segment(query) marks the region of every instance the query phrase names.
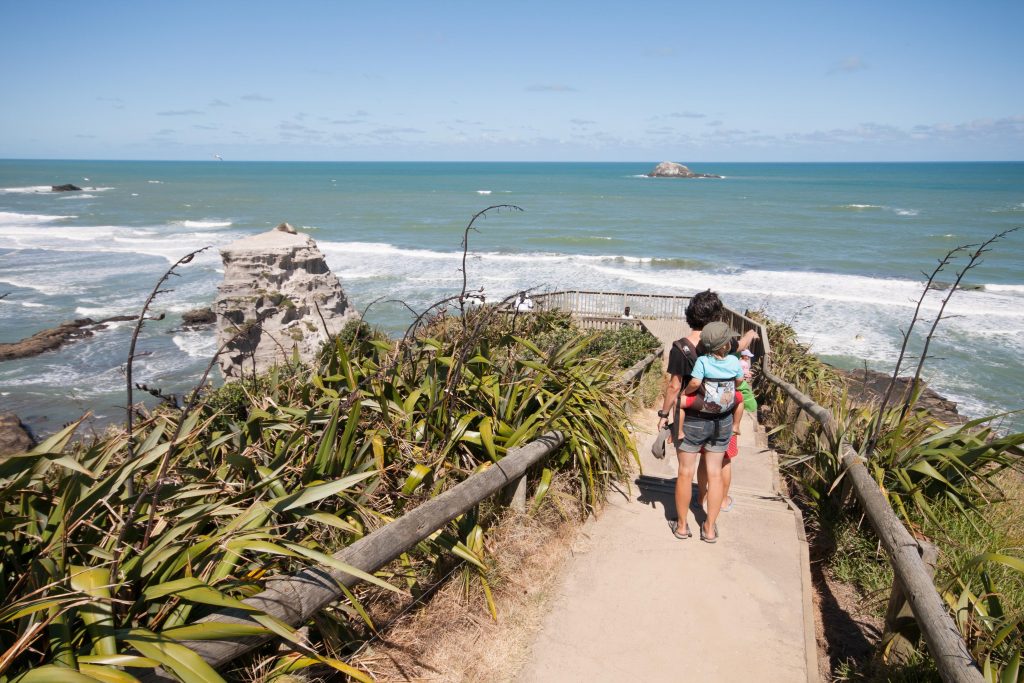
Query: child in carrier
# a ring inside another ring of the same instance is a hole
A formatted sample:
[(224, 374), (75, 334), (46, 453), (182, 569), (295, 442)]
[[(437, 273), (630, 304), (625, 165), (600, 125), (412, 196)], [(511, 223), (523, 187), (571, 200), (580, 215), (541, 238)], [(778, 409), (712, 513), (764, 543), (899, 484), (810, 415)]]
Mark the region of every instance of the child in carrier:
[[(683, 390), (682, 407), (698, 411), (707, 416), (722, 416), (733, 413), (733, 423), (738, 429), (743, 413), (743, 396), (737, 388), (744, 378), (744, 371), (738, 358), (730, 353), (733, 338), (737, 335), (723, 323), (715, 322), (706, 326), (701, 334), (701, 345), (706, 353), (698, 357), (691, 374), (691, 380)], [(727, 455), (732, 458), (736, 451), (736, 440), (730, 437)]]

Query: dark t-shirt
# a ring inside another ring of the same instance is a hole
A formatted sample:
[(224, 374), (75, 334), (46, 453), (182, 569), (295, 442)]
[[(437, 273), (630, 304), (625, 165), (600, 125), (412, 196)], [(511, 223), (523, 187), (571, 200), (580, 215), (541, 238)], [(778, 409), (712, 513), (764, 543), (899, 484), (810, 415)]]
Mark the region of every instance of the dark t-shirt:
[(673, 343), (670, 350), (668, 365), (668, 372), (672, 375), (676, 375), (682, 377), (682, 385), (684, 389), (691, 377), (694, 365), (698, 356), (697, 351), (691, 343), (685, 337)]

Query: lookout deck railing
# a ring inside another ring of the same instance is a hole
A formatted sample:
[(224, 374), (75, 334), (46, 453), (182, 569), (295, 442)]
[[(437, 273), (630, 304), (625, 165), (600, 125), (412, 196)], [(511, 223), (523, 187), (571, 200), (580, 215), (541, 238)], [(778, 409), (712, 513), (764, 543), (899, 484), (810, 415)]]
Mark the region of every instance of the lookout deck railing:
[(619, 318), (628, 307), (633, 318), (684, 319), (685, 308), (689, 301), (689, 297), (669, 295), (634, 293), (619, 293), (573, 290), (532, 295), (533, 300), (539, 309), (559, 309), (571, 312), (578, 316)]

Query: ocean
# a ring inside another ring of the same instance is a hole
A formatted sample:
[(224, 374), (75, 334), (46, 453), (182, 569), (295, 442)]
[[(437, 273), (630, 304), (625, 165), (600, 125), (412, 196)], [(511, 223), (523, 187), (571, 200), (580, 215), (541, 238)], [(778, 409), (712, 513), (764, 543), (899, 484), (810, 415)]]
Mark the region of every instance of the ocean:
[[(0, 160), (0, 295), (0, 341), (11, 343), (67, 319), (135, 314), (170, 263), (192, 250), (212, 245), (181, 271), (153, 307), (167, 318), (145, 325), (135, 379), (173, 393), (193, 387), (215, 349), (214, 330), (182, 331), (180, 313), (213, 302), (222, 273), (217, 247), (287, 221), (316, 240), (352, 302), (370, 322), (396, 334), (411, 321), (406, 305), (418, 310), (461, 290), (462, 233), (472, 215), (490, 205), (511, 204), (523, 210), (490, 211), (469, 235), (468, 282), (493, 301), (525, 288), (630, 291), (688, 295), (710, 287), (736, 310), (754, 309), (791, 324), (816, 355), (836, 365), (890, 371), (922, 289), (924, 276), (948, 250), (1024, 224), (1024, 163), (783, 164), (691, 163), (693, 171), (722, 174), (724, 179), (647, 179), (657, 161), (632, 163), (372, 163), (45, 161)], [(974, 417), (1024, 408), (1024, 230), (996, 243), (951, 300), (932, 344), (924, 375), (934, 389), (959, 403), (961, 413)], [(123, 367), (133, 323), (117, 323), (93, 337), (32, 358), (0, 363), (0, 411), (13, 411), (42, 435), (89, 411), (98, 424), (123, 418), (125, 398)], [(925, 300), (924, 317), (934, 318), (941, 291)], [(51, 193), (50, 184), (83, 186), (83, 192)], [(1017, 415), (1002, 419), (1006, 428), (1024, 429), (1024, 419)], [(952, 282), (954, 266), (938, 279)], [(921, 349), (916, 331), (910, 349)]]

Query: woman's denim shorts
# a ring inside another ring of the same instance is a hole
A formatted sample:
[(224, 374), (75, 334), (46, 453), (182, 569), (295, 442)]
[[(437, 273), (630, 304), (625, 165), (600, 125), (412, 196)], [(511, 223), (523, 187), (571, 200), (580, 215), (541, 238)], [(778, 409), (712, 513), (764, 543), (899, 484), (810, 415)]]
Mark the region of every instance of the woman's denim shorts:
[(702, 448), (709, 452), (724, 453), (727, 449), (732, 433), (733, 415), (730, 413), (724, 417), (716, 419), (708, 419), (689, 414), (685, 415), (683, 423), (683, 431), (682, 440), (676, 443), (677, 450), (692, 453), (700, 452)]

